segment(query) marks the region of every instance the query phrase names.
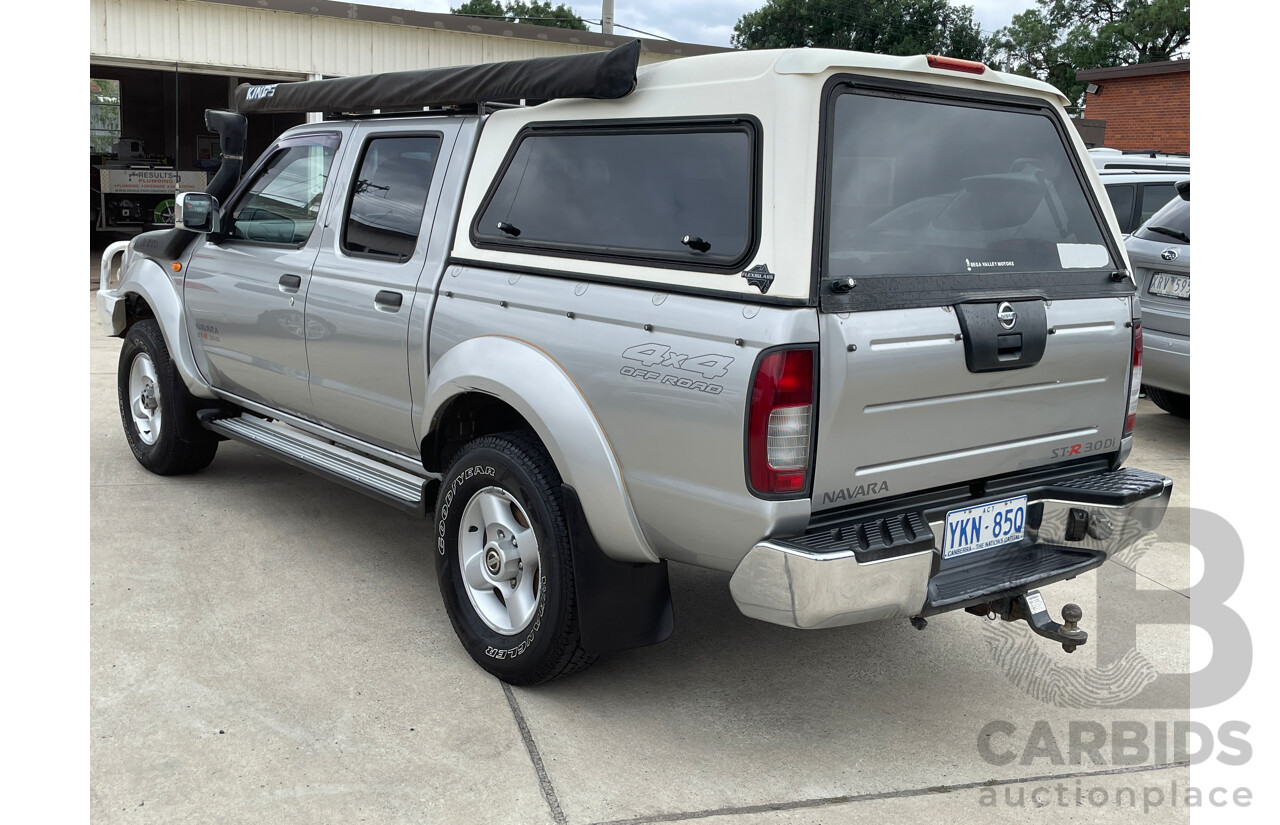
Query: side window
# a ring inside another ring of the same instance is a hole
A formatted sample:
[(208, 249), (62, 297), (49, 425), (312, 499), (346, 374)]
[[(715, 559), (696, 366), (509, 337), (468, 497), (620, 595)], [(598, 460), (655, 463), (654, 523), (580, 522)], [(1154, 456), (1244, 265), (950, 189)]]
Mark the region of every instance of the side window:
[(90, 78), (90, 151), (94, 153), (113, 153), (116, 142), (120, 140), (122, 132), (120, 81), (116, 80)]
[(412, 257), (421, 227), (432, 176), (441, 143), (440, 136), (377, 137), (367, 144), (354, 182), (342, 233), (342, 248), (346, 253), (405, 261)]
[(756, 217), (755, 129), (749, 123), (700, 124), (682, 128), (669, 126), (531, 133), (522, 137), (473, 228), (473, 239), (484, 245), (534, 248), (560, 254), (582, 253), (587, 257), (638, 259), (643, 264), (666, 262), (692, 269), (726, 269), (741, 265), (753, 246)]
[(335, 137), (332, 141), (321, 144), (297, 144), (281, 148), (272, 155), (237, 204), (231, 216), (231, 225), (227, 233), (231, 238), (295, 246), (306, 242), (315, 224), (337, 141)]
[(1141, 212), (1139, 224), (1144, 223), (1175, 196), (1176, 192), (1173, 184), (1147, 184), (1143, 186)]
[(1134, 230), (1133, 219), (1133, 210), (1135, 198), (1135, 187), (1131, 184), (1106, 186), (1106, 190), (1116, 215), (1121, 234), (1129, 234)]

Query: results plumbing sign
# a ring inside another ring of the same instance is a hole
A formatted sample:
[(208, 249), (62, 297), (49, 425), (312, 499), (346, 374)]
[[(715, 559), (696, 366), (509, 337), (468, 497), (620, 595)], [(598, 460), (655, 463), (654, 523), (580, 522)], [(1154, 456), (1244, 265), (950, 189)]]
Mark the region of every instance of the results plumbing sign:
[(108, 194), (165, 194), (172, 195), (177, 192), (196, 191), (203, 191), (206, 184), (206, 173), (201, 171), (186, 171), (143, 169), (101, 169), (100, 174), (101, 191)]

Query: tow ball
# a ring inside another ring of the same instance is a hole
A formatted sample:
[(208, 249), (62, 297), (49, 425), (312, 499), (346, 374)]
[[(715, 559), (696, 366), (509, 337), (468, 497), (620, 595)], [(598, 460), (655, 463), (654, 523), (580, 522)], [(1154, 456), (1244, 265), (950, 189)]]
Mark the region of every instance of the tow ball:
[(1088, 633), (1079, 628), (1078, 624), (1084, 613), (1077, 604), (1068, 603), (1062, 607), (1063, 623), (1055, 622), (1050, 616), (1041, 593), (1035, 589), (1024, 594), (966, 608), (968, 612), (978, 615), (997, 616), (1006, 621), (1024, 620), (1036, 634), (1060, 643), (1066, 653), (1070, 653), (1088, 641)]

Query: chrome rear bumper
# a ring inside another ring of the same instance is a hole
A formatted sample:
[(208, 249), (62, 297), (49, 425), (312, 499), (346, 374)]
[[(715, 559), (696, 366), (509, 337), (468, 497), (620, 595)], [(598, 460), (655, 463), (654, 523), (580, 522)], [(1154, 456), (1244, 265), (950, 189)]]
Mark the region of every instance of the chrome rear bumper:
[[(731, 595), (743, 615), (795, 628), (812, 629), (847, 625), (888, 618), (903, 618), (960, 608), (993, 594), (1022, 591), (1071, 577), (1101, 564), (1108, 557), (1156, 528), (1165, 516), (1173, 484), (1165, 477), (1133, 469), (1069, 480), (1068, 484), (1042, 487), (1042, 492), (1028, 491), (1029, 507), (1039, 507), (1038, 525), (1027, 530), (1027, 542), (996, 555), (994, 550), (947, 562), (947, 567), (940, 562), (944, 520), (929, 512), (932, 549), (920, 549), (920, 541), (902, 543), (910, 552), (874, 560), (854, 540), (847, 546), (823, 551), (802, 546), (806, 538), (762, 540), (747, 553), (730, 580)], [(1089, 533), (1080, 539), (1067, 538), (1068, 514), (1073, 508), (1088, 513)], [(960, 568), (977, 564), (984, 567), (967, 593), (955, 594), (956, 573)], [(1008, 557), (1008, 578), (1000, 578), (1001, 566), (991, 562)], [(1061, 559), (1038, 560), (1052, 555), (1055, 547), (1061, 549)], [(822, 536), (839, 530), (839, 526), (824, 525)], [(1020, 493), (1001, 489), (994, 499)], [(946, 580), (949, 586), (945, 598), (939, 585)]]

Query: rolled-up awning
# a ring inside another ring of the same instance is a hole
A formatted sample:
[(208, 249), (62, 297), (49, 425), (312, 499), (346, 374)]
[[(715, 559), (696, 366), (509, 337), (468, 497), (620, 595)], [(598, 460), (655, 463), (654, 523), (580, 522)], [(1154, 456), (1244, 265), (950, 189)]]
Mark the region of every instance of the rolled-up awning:
[(615, 99), (629, 94), (635, 85), (641, 45), (639, 39), (605, 52), (560, 56), (468, 66), (416, 70), (319, 80), (258, 85), (242, 84), (236, 89), (236, 110), (242, 113), (272, 113), (402, 111), (441, 106), (565, 98)]

